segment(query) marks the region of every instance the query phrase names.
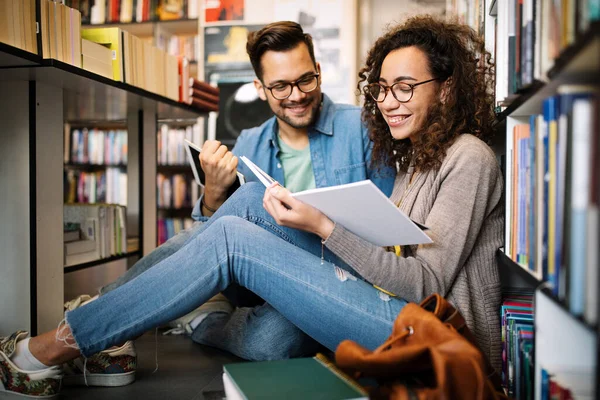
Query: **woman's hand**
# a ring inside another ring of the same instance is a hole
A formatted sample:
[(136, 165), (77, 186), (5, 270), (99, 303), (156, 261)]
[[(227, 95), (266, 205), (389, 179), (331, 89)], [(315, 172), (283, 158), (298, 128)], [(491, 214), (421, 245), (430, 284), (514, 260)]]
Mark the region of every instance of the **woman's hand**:
[(291, 196), (290, 192), (277, 183), (273, 183), (265, 192), (263, 200), (263, 206), (279, 225), (302, 230), (316, 234), (323, 239), (328, 238), (334, 228), (334, 223), (325, 215), (317, 209), (298, 200)]

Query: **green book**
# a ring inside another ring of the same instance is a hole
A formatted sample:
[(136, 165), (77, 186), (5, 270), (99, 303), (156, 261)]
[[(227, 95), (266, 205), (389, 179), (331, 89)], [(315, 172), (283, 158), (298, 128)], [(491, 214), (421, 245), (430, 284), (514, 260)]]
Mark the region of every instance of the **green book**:
[(253, 362), (230, 364), (225, 365), (223, 377), (225, 391), (228, 400), (279, 399), (291, 400), (300, 399), (325, 399), (330, 400), (353, 399), (368, 399), (368, 394), (359, 384), (339, 370), (323, 355), (319, 354), (313, 358), (300, 358), (277, 361)]

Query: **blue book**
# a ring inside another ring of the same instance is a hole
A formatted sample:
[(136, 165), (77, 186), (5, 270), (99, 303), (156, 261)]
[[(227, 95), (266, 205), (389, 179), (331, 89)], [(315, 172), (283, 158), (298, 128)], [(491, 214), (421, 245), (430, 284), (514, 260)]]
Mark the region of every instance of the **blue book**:
[(543, 280), (550, 280), (548, 269), (548, 257), (549, 245), (548, 241), (549, 231), (549, 222), (550, 218), (549, 213), (549, 194), (550, 168), (549, 157), (550, 153), (549, 148), (549, 139), (550, 123), (556, 121), (556, 97), (549, 97), (543, 101), (543, 116), (545, 124), (545, 128), (543, 134), (544, 160), (544, 181), (543, 200), (544, 210), (543, 215), (544, 221), (542, 239), (542, 258)]
[(536, 176), (536, 122), (537, 116), (533, 114), (530, 118), (529, 162), (529, 176), (528, 211), (528, 266), (530, 271), (535, 271), (536, 263), (536, 217), (541, 218), (537, 215), (536, 204)]

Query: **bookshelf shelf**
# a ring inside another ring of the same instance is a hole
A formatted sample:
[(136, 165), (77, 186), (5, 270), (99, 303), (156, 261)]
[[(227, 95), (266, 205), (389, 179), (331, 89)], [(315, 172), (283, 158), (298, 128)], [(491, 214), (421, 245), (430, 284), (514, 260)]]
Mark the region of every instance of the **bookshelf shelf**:
[[(158, 118), (167, 118), (188, 119), (200, 117), (206, 113), (185, 104), (125, 83), (112, 80), (77, 67), (52, 59), (43, 59), (33, 54), (27, 58), (22, 50), (0, 43), (0, 61), (13, 62), (12, 67), (2, 69), (0, 80), (5, 81), (36, 81), (64, 89), (65, 93), (65, 116), (67, 120), (99, 120), (112, 121), (126, 119), (130, 110), (155, 108)], [(22, 63), (15, 63), (19, 59), (23, 59)]]
[(598, 328), (597, 326), (591, 324), (586, 321), (581, 317), (575, 315), (570, 312), (569, 308), (565, 302), (555, 297), (552, 293), (549, 288), (544, 288), (540, 291), (554, 303), (566, 314), (576, 323), (587, 329), (591, 333), (595, 334)]
[(170, 208), (161, 207), (157, 209), (159, 213), (175, 218), (191, 218), (191, 214), (193, 209), (192, 207)]
[(192, 170), (188, 164), (185, 164), (181, 165), (157, 165), (157, 172), (161, 173), (174, 174), (179, 173), (188, 174), (192, 174)]
[(111, 262), (121, 260), (132, 257), (140, 257), (142, 252), (138, 250), (115, 256), (97, 260), (86, 263), (65, 267), (64, 268), (64, 273), (67, 273), (81, 270), (108, 263)]
[(63, 164), (66, 169), (73, 169), (87, 171), (101, 171), (107, 168), (118, 168), (123, 169), (128, 166), (125, 164), (88, 164), (72, 163), (67, 164)]
[(554, 94), (559, 86), (564, 83), (587, 83), (600, 81), (600, 34), (600, 21), (591, 24), (588, 30), (577, 39), (574, 44), (566, 48), (557, 59), (548, 74), (550, 81), (546, 83), (537, 81), (519, 93), (517, 97), (502, 112), (497, 114), (497, 123), (503, 122), (508, 115), (519, 116), (541, 113), (541, 102), (546, 98)]
[(39, 64), (41, 58), (37, 55), (1, 42), (0, 43), (0, 69), (9, 68), (29, 66), (33, 66)]
[(193, 34), (197, 34), (198, 30), (198, 19), (189, 19), (168, 20), (160, 20), (139, 22), (121, 23), (98, 24), (82, 25), (82, 29), (91, 28), (117, 27), (129, 32), (134, 35), (140, 37), (147, 37), (152, 36), (157, 28), (174, 35)]
[(497, 258), (499, 262), (499, 268), (507, 270), (509, 273), (518, 275), (521, 280), (532, 289), (541, 288), (541, 292), (554, 303), (561, 308), (562, 311), (570, 316), (570, 318), (583, 326), (594, 333), (598, 328), (595, 326), (590, 324), (582, 318), (571, 313), (565, 301), (561, 300), (554, 296), (550, 289), (546, 287), (543, 287), (544, 281), (540, 280), (528, 270), (517, 263), (516, 263), (506, 255), (503, 251), (499, 250), (498, 253)]
[(499, 268), (503, 269), (507, 272), (518, 275), (521, 280), (528, 286), (534, 289), (544, 282), (540, 281), (534, 274), (527, 269), (516, 263), (510, 258), (501, 250), (498, 250), (497, 257), (499, 264)]

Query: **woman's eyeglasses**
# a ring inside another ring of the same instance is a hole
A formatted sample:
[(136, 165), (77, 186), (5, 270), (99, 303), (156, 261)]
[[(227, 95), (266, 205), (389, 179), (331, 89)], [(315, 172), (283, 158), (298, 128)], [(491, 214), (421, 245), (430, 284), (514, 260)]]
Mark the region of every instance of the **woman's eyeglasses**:
[(438, 80), (438, 77), (425, 81), (413, 84), (402, 82), (397, 82), (389, 86), (377, 82), (366, 85), (364, 89), (365, 93), (369, 95), (373, 100), (380, 103), (384, 101), (390, 88), (394, 98), (399, 102), (404, 103), (410, 101), (413, 96), (414, 88), (423, 84)]
[(286, 99), (291, 96), (294, 87), (296, 86), (301, 92), (306, 93), (312, 92), (314, 90), (318, 87), (318, 83), (319, 72), (311, 75), (303, 77), (295, 81), (287, 82), (280, 82), (270, 87), (264, 87), (269, 90), (274, 98), (278, 100), (282, 100)]

